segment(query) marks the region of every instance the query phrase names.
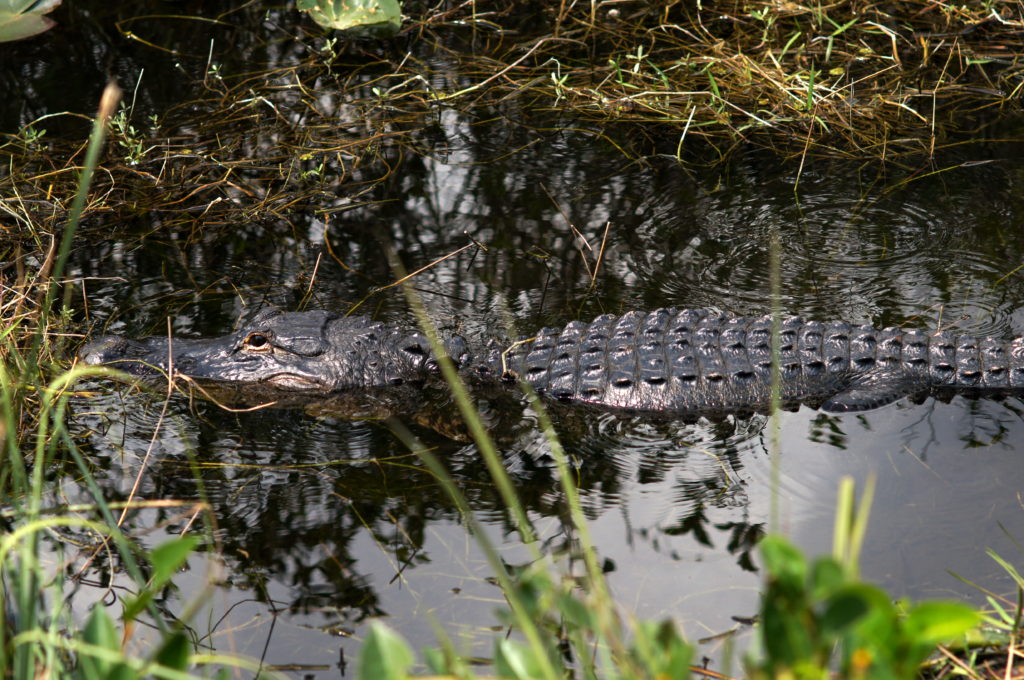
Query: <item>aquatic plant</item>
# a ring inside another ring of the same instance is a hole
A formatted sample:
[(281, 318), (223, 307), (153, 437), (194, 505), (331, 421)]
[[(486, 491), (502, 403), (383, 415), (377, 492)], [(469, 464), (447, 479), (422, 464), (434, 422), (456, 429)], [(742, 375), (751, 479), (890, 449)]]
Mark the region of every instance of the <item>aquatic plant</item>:
[(379, 37), (394, 34), (401, 26), (401, 7), (398, 0), (297, 0), (297, 8), (301, 11), (308, 13), (311, 18), (323, 27), (356, 35), (375, 36)]
[(30, 37), (46, 31), (54, 26), (55, 22), (45, 15), (60, 5), (62, 0), (0, 0), (0, 42), (18, 40)]

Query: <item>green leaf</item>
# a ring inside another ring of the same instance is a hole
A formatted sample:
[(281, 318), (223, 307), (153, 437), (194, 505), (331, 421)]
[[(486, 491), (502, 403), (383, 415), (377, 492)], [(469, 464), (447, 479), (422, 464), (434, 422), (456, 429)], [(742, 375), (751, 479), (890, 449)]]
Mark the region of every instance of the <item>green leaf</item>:
[(834, 559), (830, 557), (824, 557), (816, 560), (812, 566), (811, 575), (811, 597), (817, 600), (824, 600), (841, 588), (845, 581), (845, 574), (841, 565)]
[[(95, 604), (83, 632), (83, 640), (93, 645), (114, 651), (119, 651), (119, 640), (111, 620), (101, 604)], [(86, 680), (104, 680), (110, 668), (110, 662), (84, 653), (79, 655), (79, 674)]]
[(154, 572), (151, 581), (151, 586), (158, 589), (163, 587), (185, 562), (188, 556), (199, 542), (198, 538), (194, 536), (185, 536), (168, 540), (151, 551), (151, 562), (154, 568)]
[(1024, 578), (1016, 568), (993, 550), (990, 548), (985, 552), (1004, 569), (1013, 579), (1019, 588), (1024, 588)]
[(963, 634), (980, 623), (981, 617), (973, 608), (959, 603), (949, 602), (924, 602), (913, 606), (905, 621), (905, 629), (908, 637), (915, 643), (933, 644), (949, 640)]
[(451, 674), (444, 651), (434, 647), (429, 647), (421, 650), (423, 654), (424, 662), (431, 673), (438, 675)]
[(86, 642), (96, 646), (115, 651), (120, 650), (120, 641), (111, 619), (102, 605), (96, 603), (93, 607), (85, 628), (83, 632), (83, 638)]
[(126, 622), (133, 620), (164, 587), (182, 565), (199, 541), (198, 537), (190, 536), (185, 536), (172, 539), (153, 549), (150, 554), (150, 560), (153, 567), (153, 574), (148, 584), (137, 596), (126, 603), (123, 616)]
[(494, 663), (497, 676), (503, 678), (511, 678), (517, 680), (530, 680), (544, 676), (543, 672), (535, 656), (532, 648), (510, 639), (501, 639), (496, 642)]
[(865, 596), (863, 589), (854, 587), (846, 589), (836, 593), (827, 600), (820, 622), (822, 634), (837, 637), (844, 633), (856, 622), (869, 612), (871, 605), (869, 598)]
[(183, 632), (179, 631), (171, 636), (162, 646), (156, 656), (156, 661), (163, 666), (177, 670), (185, 671), (188, 667), (191, 650), (191, 646), (188, 639)]
[[(111, 619), (102, 606), (97, 604), (93, 608), (82, 634), (84, 642), (110, 651), (120, 655), (120, 638)], [(137, 676), (126, 664), (112, 662), (106, 659), (91, 655), (85, 651), (80, 651), (78, 657), (78, 675), (84, 680), (128, 680)]]
[(776, 535), (769, 535), (762, 540), (759, 546), (765, 568), (770, 578), (776, 581), (788, 591), (802, 591), (805, 587), (807, 568), (806, 560), (800, 550), (794, 546), (786, 538)]
[(693, 650), (682, 638), (675, 624), (669, 620), (658, 622), (639, 622), (634, 632), (635, 639), (632, 646), (634, 653), (642, 662), (642, 666), (650, 677), (663, 678), (686, 678), (689, 674), (689, 668)]
[(357, 680), (402, 680), (406, 678), (414, 660), (412, 651), (403, 638), (379, 621), (374, 621), (370, 627), (370, 631), (359, 653)]
[(0, 0), (0, 42), (11, 41), (26, 38), (43, 32), (51, 28), (56, 23), (51, 19), (41, 16), (51, 11), (60, 4), (62, 0), (40, 0), (36, 2), (32, 0)]
[(876, 655), (880, 654), (888, 658), (899, 653), (899, 647), (903, 640), (901, 620), (890, 597), (878, 587), (862, 583), (857, 583), (847, 587), (852, 592), (856, 592), (867, 606), (866, 610), (852, 626), (852, 633), (846, 637), (853, 648), (866, 647), (875, 650)]
[(360, 33), (370, 36), (391, 35), (398, 31), (401, 25), (401, 7), (398, 0), (297, 0), (297, 9), (308, 12), (311, 18), (323, 27), (344, 31)]
[(587, 631), (594, 630), (596, 626), (595, 618), (596, 614), (593, 609), (588, 607), (571, 593), (562, 593), (558, 599), (558, 608), (562, 616), (565, 623), (579, 629)]
[(813, 631), (807, 623), (809, 612), (804, 608), (797, 606), (791, 607), (785, 597), (779, 596), (776, 585), (769, 585), (767, 592), (763, 596), (760, 636), (770, 667), (790, 667), (802, 660), (809, 660), (814, 652), (814, 641), (811, 636)]

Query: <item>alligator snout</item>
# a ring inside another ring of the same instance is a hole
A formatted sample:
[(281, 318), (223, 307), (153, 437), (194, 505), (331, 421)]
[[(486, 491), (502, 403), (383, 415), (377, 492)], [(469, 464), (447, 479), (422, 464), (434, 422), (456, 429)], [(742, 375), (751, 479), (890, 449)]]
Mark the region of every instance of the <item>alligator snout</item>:
[(101, 365), (123, 357), (129, 341), (122, 336), (110, 335), (92, 340), (81, 347), (78, 352), (78, 357), (81, 362), (88, 365)]
[(138, 376), (146, 376), (158, 374), (167, 361), (167, 340), (163, 338), (146, 338), (142, 340), (135, 340), (115, 335), (108, 335), (92, 340), (81, 347), (78, 352), (78, 358), (84, 364), (92, 366), (106, 365)]

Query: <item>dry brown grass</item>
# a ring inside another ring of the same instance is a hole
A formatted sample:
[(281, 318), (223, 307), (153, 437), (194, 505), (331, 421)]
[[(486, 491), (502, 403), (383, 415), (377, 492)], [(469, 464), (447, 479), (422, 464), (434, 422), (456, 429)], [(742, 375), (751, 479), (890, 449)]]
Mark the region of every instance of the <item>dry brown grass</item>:
[(441, 12), (413, 28), (433, 37), (438, 45), (449, 44), (444, 31), (456, 23), (475, 27), (476, 52), (451, 51), (466, 71), (502, 73), (488, 83), (487, 92), (465, 93), (489, 100), (532, 94), (532, 104), (577, 116), (592, 124), (619, 122), (655, 123), (674, 129), (680, 150), (700, 139), (726, 155), (731, 146), (745, 142), (772, 147), (784, 154), (823, 154), (857, 158), (891, 159), (910, 154), (933, 154), (943, 146), (976, 134), (1000, 112), (1018, 110), (1024, 73), (1024, 5), (1019, 2), (981, 2), (958, 4), (929, 0), (889, 3), (860, 0), (812, 3), (782, 1), (704, 2), (606, 0), (602, 2), (547, 3), (546, 11), (538, 4), (532, 37), (521, 24), (522, 3), (471, 3), (458, 15)]
[[(994, 137), (991, 124), (1018, 110), (1024, 75), (1024, 3), (982, 2), (960, 5), (932, 0), (885, 3), (854, 0), (827, 3), (604, 0), (600, 2), (529, 2), (505, 0), (422, 6), (409, 1), (403, 36), (385, 43), (334, 43), (297, 15), (281, 15), (311, 33), (288, 46), (293, 56), (234, 75), (209, 67), (196, 75), (195, 92), (147, 123), (127, 107), (114, 120), (84, 215), (115, 229), (137, 217), (198, 238), (206, 231), (259, 219), (288, 223), (295, 210), (313, 207), (322, 214), (359, 204), (364, 190), (389, 175), (405, 155), (427, 152), (423, 132), (446, 106), (535, 127), (583, 129), (616, 146), (630, 158), (666, 153), (686, 162), (718, 162), (746, 145), (769, 147), (788, 157), (826, 156), (910, 164), (967, 141)], [(45, 122), (0, 138), (0, 151), (11, 159), (0, 179), (0, 220), (6, 237), (0, 260), (12, 262), (19, 242), (43, 256), (51, 237), (66, 219), (83, 154), (83, 140), (32, 136)], [(323, 93), (330, 92), (336, 104), (324, 107)]]

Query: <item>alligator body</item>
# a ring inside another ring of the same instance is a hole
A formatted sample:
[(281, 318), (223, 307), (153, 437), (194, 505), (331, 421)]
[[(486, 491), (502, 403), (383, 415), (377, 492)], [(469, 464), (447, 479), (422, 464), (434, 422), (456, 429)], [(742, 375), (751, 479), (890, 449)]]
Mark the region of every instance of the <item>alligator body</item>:
[[(589, 323), (573, 322), (561, 329), (543, 329), (533, 338), (503, 348), (492, 342), (476, 350), (460, 335), (445, 339), (445, 349), (467, 381), (480, 386), (524, 381), (542, 395), (562, 403), (679, 417), (768, 411), (772, 392), (772, 319), (735, 317), (702, 310), (660, 310), (601, 316)], [(288, 392), (328, 395), (363, 389), (416, 385), (438, 380), (438, 363), (425, 336), (415, 329), (321, 311), (285, 312), (267, 309), (231, 335), (208, 339), (126, 338), (108, 335), (86, 344), (78, 354), (87, 365), (109, 365), (139, 376), (171, 372), (197, 379)], [(978, 396), (1024, 395), (1024, 337), (1009, 341), (919, 330), (881, 329), (841, 322), (826, 323), (789, 318), (780, 322), (778, 354), (780, 402), (788, 410), (804, 405), (832, 412), (864, 411), (907, 397), (944, 396), (957, 392)]]

